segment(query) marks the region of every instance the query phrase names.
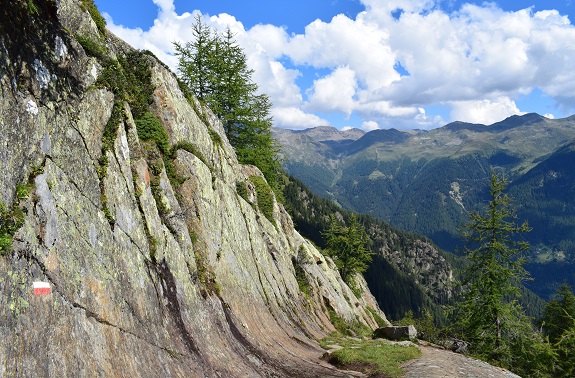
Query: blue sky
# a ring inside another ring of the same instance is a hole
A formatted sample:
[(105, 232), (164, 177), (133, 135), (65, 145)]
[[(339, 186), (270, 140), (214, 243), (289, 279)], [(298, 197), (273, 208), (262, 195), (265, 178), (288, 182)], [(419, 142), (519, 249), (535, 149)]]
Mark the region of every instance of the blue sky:
[(269, 95), (274, 105), (272, 112), (276, 126), (297, 129), (326, 125), (361, 128), (367, 130), (393, 127), (430, 129), (457, 120), (490, 124), (514, 114), (533, 112), (556, 118), (575, 114), (575, 69), (575, 8), (570, 1), (514, 0), (490, 2), (442, 0), (293, 0), (289, 1), (235, 0), (94, 0), (107, 19), (110, 30), (137, 48), (149, 49), (176, 71), (177, 60), (173, 54), (173, 41), (185, 42), (190, 39), (189, 27), (196, 14), (201, 14), (212, 27), (223, 30), (229, 27), (244, 50), (261, 91)]

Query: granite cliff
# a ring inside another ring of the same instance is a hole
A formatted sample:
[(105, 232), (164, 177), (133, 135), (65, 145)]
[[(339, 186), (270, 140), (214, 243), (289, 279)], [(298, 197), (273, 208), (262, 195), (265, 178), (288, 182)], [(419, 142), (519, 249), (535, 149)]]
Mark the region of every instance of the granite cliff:
[[(88, 0), (18, 0), (5, 3), (0, 12), (0, 201), (20, 219), (10, 249), (0, 252), (0, 376), (107, 376), (277, 377), (300, 376), (349, 376), (320, 360), (321, 352), (316, 340), (334, 330), (329, 315), (375, 328), (372, 309), (384, 317), (362, 278), (363, 295), (358, 299), (340, 277), (332, 261), (294, 230), (293, 223), (281, 204), (277, 203), (256, 167), (240, 165), (216, 117), (194, 100), (184, 96), (174, 75), (152, 56), (135, 51), (105, 30)], [(133, 56), (150, 71), (151, 94), (147, 109), (133, 109), (134, 92), (118, 88), (120, 81), (101, 79), (117, 71), (134, 69)], [(137, 123), (142, 112), (159, 121), (168, 144), (164, 145), (139, 134)], [(31, 285), (38, 280), (49, 284), (52, 294), (35, 296)], [(309, 285), (308, 294), (299, 289), (298, 278)], [(271, 198), (271, 209), (264, 211), (263, 196)]]

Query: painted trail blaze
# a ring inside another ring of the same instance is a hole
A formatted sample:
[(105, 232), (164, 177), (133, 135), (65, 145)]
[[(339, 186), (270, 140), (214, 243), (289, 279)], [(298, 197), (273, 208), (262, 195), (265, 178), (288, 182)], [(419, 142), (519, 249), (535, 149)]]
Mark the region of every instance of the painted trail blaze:
[(43, 295), (50, 294), (51, 292), (51, 288), (49, 283), (45, 282), (37, 281), (38, 282), (33, 282), (34, 294), (35, 295)]

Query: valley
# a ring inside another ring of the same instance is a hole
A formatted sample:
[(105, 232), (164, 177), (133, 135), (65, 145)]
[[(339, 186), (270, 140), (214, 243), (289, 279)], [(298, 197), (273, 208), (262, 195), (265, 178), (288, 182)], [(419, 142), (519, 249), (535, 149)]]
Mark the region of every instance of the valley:
[[(546, 298), (563, 280), (575, 285), (575, 277), (569, 268), (575, 258), (575, 206), (572, 200), (575, 195), (575, 116), (559, 119), (551, 119), (533, 113), (520, 116), (513, 116), (491, 125), (484, 125), (455, 122), (431, 131), (415, 130), (377, 130), (366, 133), (356, 129), (345, 131), (324, 127), (299, 131), (274, 129), (274, 135), (281, 145), (285, 159), (284, 166), (287, 172), (300, 180), (318, 195), (333, 200), (343, 208), (372, 216), (403, 230), (428, 237), (443, 250), (456, 253), (464, 246), (459, 230), (466, 221), (468, 212), (480, 209), (487, 199), (487, 179), (491, 168), (508, 179), (508, 194), (513, 198), (518, 218), (528, 222), (532, 230), (526, 237), (531, 245), (528, 268), (536, 279), (528, 284), (532, 290)], [(557, 274), (546, 274), (546, 267), (552, 267)]]

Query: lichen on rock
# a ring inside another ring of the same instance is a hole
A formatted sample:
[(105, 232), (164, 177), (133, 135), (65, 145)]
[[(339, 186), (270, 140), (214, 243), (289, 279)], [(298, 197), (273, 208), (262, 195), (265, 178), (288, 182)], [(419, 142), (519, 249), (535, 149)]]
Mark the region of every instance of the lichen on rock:
[[(37, 0), (38, 15), (23, 14), (24, 0), (7, 3), (5, 15), (18, 15), (36, 34), (14, 35), (15, 31), (3, 25), (0, 48), (10, 54), (0, 56), (1, 97), (0, 202), (21, 207), (25, 215), (22, 226), (14, 233), (13, 253), (0, 257), (0, 360), (1, 376), (121, 376), (127, 373), (134, 376), (309, 376), (342, 377), (348, 375), (323, 362), (317, 340), (335, 329), (328, 318), (331, 309), (341, 318), (375, 328), (377, 323), (368, 308), (379, 309), (362, 279), (363, 296), (358, 299), (341, 279), (333, 263), (296, 232), (288, 214), (271, 192), (265, 214), (250, 176), (263, 177), (256, 167), (240, 166), (219, 122), (208, 109), (190, 105), (173, 74), (149, 55), (138, 61), (149, 65), (152, 91), (148, 110), (166, 132), (168, 149), (140, 138), (134, 118), (136, 111), (114, 88), (98, 84), (107, 63), (88, 54), (73, 35), (89, 35), (100, 38), (100, 31), (78, 0)], [(111, 59), (120, 61), (134, 51), (110, 33), (102, 40)], [(311, 291), (307, 297), (300, 291), (293, 262), (304, 249), (307, 259), (299, 273), (305, 275)], [(16, 188), (40, 166), (42, 171), (34, 176), (35, 192), (16, 203)], [(36, 279), (49, 283), (52, 294), (35, 297), (30, 287)], [(237, 193), (237, 182), (245, 183), (247, 201)], [(25, 51), (19, 54), (14, 46), (17, 41)]]

